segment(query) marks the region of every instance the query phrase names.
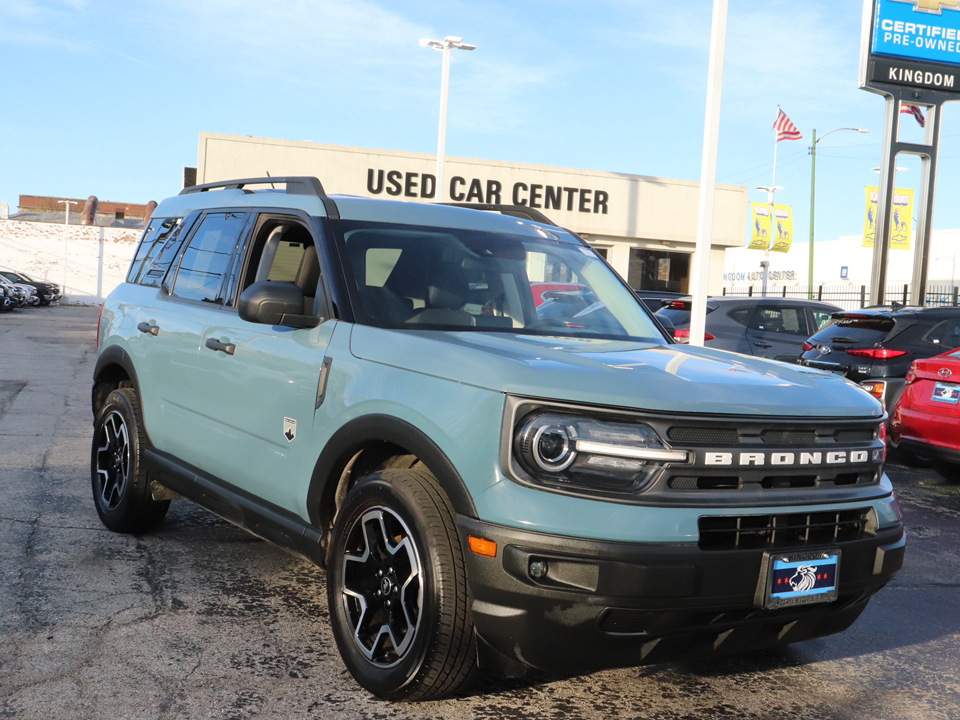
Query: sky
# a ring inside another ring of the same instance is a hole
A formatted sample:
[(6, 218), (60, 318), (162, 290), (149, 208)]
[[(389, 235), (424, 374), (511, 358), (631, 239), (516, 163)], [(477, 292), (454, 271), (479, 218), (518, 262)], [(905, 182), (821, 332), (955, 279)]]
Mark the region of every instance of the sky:
[[(0, 108), (0, 199), (15, 211), (20, 195), (62, 196), (144, 204), (179, 192), (183, 166), (196, 166), (199, 133), (211, 132), (425, 153), (436, 153), (442, 56), (417, 44), (420, 39), (460, 36), (478, 50), (452, 52), (446, 154), (454, 156), (692, 180), (700, 180), (713, 1), (701, 0), (295, 0), (1, 0), (0, 5), (0, 65), (5, 83)], [(862, 232), (866, 185), (876, 184), (884, 139), (884, 98), (857, 88), (862, 8), (858, 0), (729, 0), (717, 182), (750, 187), (750, 200), (767, 200), (755, 187), (772, 184), (775, 140), (772, 128), (778, 104), (805, 136), (778, 144), (776, 202), (794, 206), (796, 240), (810, 238), (811, 136), (850, 126), (869, 128), (869, 135), (839, 130), (817, 144), (816, 239), (825, 241)], [(950, 104), (944, 110), (934, 229), (960, 228), (960, 112)], [(897, 187), (919, 188), (920, 159), (901, 157)], [(923, 137), (915, 120), (904, 115), (902, 140), (917, 142)]]

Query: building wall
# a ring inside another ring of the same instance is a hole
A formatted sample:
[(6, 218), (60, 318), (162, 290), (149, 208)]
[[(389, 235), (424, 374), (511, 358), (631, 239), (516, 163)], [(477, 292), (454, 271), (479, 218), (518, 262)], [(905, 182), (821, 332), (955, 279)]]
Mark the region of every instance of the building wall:
[[(825, 242), (816, 242), (814, 248), (814, 285), (870, 285), (873, 259), (873, 248), (863, 248), (862, 234)], [(960, 284), (960, 229), (934, 230), (931, 239), (928, 273), (928, 286), (947, 286)], [(794, 243), (789, 253), (769, 252), (771, 279), (767, 289), (808, 285), (809, 243)], [(761, 283), (761, 269), (759, 265), (764, 258), (764, 252), (741, 247), (726, 250), (724, 265), (724, 288), (734, 288)], [(916, 244), (912, 241), (909, 249), (892, 249), (888, 251), (887, 274), (887, 285), (911, 283)]]
[[(448, 200), (482, 203), (525, 204), (540, 210), (559, 225), (574, 230), (595, 245), (609, 247), (608, 260), (625, 279), (629, 273), (629, 248), (652, 248), (691, 253), (695, 250), (700, 184), (693, 181), (464, 158), (448, 157), (445, 169)], [(304, 175), (319, 177), (328, 193), (429, 202), (435, 196), (435, 155), (208, 133), (200, 133), (197, 183), (248, 177)], [(717, 186), (712, 245), (714, 250), (743, 245), (748, 203), (746, 187), (723, 185)], [(710, 291), (721, 292), (723, 263), (712, 263)]]
[(134, 229), (70, 225), (67, 230), (63, 224), (57, 224), (0, 219), (0, 267), (23, 272), (36, 278), (64, 285), (64, 239), (67, 238), (66, 250), (67, 270), (65, 287), (66, 302), (73, 304), (98, 304), (124, 279), (142, 231)]

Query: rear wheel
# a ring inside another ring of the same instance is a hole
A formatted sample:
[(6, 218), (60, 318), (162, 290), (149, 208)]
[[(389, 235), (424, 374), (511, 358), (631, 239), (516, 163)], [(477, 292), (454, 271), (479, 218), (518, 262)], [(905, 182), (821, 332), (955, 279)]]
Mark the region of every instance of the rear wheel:
[(939, 461), (934, 463), (935, 470), (945, 479), (951, 482), (960, 482), (960, 464), (953, 463), (949, 462)]
[(432, 474), (421, 468), (377, 472), (361, 480), (350, 492), (338, 515), (334, 530), (328, 572), (328, 599), (335, 639), (346, 666), (359, 684), (382, 699), (407, 701), (433, 699), (449, 695), (466, 685), (476, 665), (476, 646), (463, 556), (450, 503)]
[(142, 467), (142, 452), (146, 444), (142, 423), (139, 401), (134, 389), (120, 388), (110, 393), (97, 417), (91, 451), (91, 476), (93, 496), (99, 517), (106, 527), (115, 532), (139, 534), (153, 529), (163, 520), (171, 501), (154, 501), (146, 471)]

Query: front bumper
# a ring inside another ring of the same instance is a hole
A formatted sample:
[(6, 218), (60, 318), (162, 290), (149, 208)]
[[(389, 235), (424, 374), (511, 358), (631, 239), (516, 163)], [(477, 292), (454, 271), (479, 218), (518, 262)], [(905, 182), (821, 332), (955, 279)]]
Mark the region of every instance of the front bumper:
[[(715, 653), (738, 652), (800, 641), (842, 631), (855, 621), (872, 595), (892, 579), (902, 565), (906, 537), (902, 525), (885, 529), (868, 538), (833, 546), (842, 550), (836, 602), (764, 611), (756, 605), (764, 550), (700, 550), (696, 543), (634, 544), (594, 541), (522, 531), (460, 517), (458, 523), (463, 548), (468, 548), (468, 535), (497, 542), (496, 558), (466, 552), (468, 577), (474, 598), (473, 615), (479, 638), (501, 658), (551, 672), (566, 673), (653, 663)], [(530, 562), (545, 561), (547, 574), (538, 580), (531, 577)]]

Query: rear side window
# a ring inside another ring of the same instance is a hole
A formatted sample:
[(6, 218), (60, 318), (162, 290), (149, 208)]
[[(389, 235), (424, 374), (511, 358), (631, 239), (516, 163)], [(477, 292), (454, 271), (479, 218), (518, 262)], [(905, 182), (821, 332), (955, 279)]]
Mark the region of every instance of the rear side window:
[(205, 216), (183, 254), (171, 294), (179, 298), (204, 302), (223, 304), (224, 300), (221, 292), (223, 276), (229, 266), (233, 253), (241, 238), (247, 219), (247, 213), (212, 213)]
[(810, 332), (815, 333), (822, 329), (831, 322), (833, 315), (831, 312), (819, 310), (811, 310), (814, 325)]
[(740, 324), (748, 327), (756, 309), (752, 307), (742, 307), (740, 308), (735, 308), (728, 312), (728, 317)]
[[(179, 222), (164, 232), (160, 232), (156, 241), (150, 244), (146, 251), (142, 264), (135, 279), (130, 281), (141, 285), (159, 288), (168, 270), (178, 255), (182, 241), (181, 231), (184, 226), (184, 222)], [(145, 236), (143, 245), (147, 244)], [(131, 275), (134, 271), (132, 266)]]
[(761, 306), (755, 315), (750, 325), (751, 329), (767, 332), (774, 332), (787, 334), (808, 336), (802, 308)]
[[(156, 281), (144, 282), (145, 275), (169, 240), (177, 237), (181, 218), (153, 218), (144, 233), (139, 246), (130, 267), (126, 281), (130, 283), (145, 284), (152, 286), (158, 286), (163, 274), (161, 273)], [(176, 247), (170, 255), (170, 261), (176, 255), (176, 251), (179, 247), (179, 243), (176, 243)]]

